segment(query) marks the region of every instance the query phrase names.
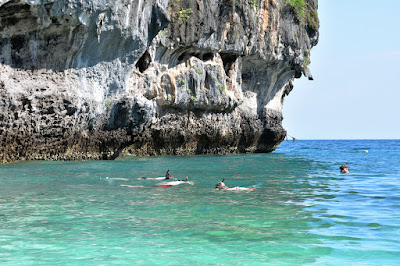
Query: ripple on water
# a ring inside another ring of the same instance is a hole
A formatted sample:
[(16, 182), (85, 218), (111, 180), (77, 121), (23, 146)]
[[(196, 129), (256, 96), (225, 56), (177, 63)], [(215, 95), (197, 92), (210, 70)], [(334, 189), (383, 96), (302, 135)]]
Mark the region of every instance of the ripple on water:
[[(368, 143), (331, 141), (318, 141), (318, 145), (329, 144), (330, 148), (342, 148), (343, 143), (356, 151), (360, 147), (368, 147), (371, 153), (344, 158), (342, 154), (330, 153), (311, 148), (303, 149), (297, 141), (288, 149), (285, 142), (276, 153), (221, 156), (202, 156), (135, 158), (106, 162), (45, 162), (16, 164), (0, 168), (0, 185), (0, 262), (5, 265), (34, 264), (104, 264), (185, 265), (189, 264), (222, 265), (226, 264), (249, 265), (349, 264), (396, 265), (400, 256), (400, 217), (399, 150), (393, 149), (373, 141)], [(177, 177), (188, 177), (196, 183), (192, 186), (178, 186), (165, 189), (151, 188), (157, 181), (136, 179), (143, 176), (162, 176), (168, 168)], [(261, 184), (260, 188), (249, 193), (220, 193), (214, 189), (215, 183), (225, 177), (228, 186), (248, 186)], [(344, 160), (350, 163), (351, 175), (338, 174), (338, 167)]]

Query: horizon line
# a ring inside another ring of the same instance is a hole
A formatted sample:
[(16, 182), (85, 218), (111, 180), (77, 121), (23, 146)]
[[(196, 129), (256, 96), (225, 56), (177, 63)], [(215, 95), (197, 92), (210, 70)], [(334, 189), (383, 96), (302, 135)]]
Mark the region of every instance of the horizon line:
[[(400, 140), (400, 138), (366, 138), (345, 138), (341, 139), (339, 138), (297, 138), (295, 137), (294, 139), (296, 140)], [(287, 136), (290, 138), (288, 139), (285, 138), (284, 141), (287, 140), (291, 140), (293, 139), (291, 136)]]

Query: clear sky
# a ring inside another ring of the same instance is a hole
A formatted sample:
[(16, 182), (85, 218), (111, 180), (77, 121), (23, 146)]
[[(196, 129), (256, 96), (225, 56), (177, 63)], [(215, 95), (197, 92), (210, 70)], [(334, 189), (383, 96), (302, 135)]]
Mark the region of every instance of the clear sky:
[(313, 82), (305, 78), (297, 79), (293, 90), (285, 99), (283, 111), (284, 118), (283, 124), (289, 135), (293, 136), (299, 139), (400, 139), (400, 0), (319, 0), (320, 37), (319, 42), (311, 51), (311, 63), (309, 67), (314, 77)]

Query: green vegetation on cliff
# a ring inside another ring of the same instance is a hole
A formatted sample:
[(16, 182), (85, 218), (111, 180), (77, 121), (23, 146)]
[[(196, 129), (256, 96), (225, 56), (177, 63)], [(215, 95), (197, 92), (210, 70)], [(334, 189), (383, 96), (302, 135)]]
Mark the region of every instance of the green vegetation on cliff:
[(318, 15), (314, 8), (304, 0), (286, 0), (286, 4), (291, 7), (291, 9), (294, 14), (296, 19), (301, 25), (305, 25), (312, 29), (312, 30), (317, 31), (319, 27), (319, 22)]
[(308, 6), (307, 11), (306, 19), (307, 21), (307, 25), (312, 29), (315, 31), (318, 31), (319, 27), (319, 20), (318, 15), (315, 9), (314, 9), (310, 6)]
[(193, 12), (192, 8), (185, 6), (188, 4), (184, 1), (180, 0), (175, 0), (170, 2), (169, 11), (172, 18), (178, 22), (182, 23), (186, 23), (192, 14)]
[(286, 4), (292, 7), (295, 12), (296, 17), (300, 22), (306, 17), (305, 13), (307, 5), (307, 3), (303, 0), (286, 0)]

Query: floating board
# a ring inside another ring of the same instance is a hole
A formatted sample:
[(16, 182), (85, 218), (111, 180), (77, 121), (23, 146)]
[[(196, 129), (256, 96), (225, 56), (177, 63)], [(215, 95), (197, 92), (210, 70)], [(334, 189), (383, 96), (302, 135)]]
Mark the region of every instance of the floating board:
[(171, 182), (167, 182), (159, 184), (160, 185), (167, 185), (174, 186), (182, 184), (187, 184), (194, 185), (194, 182), (190, 181), (169, 181)]
[(173, 185), (165, 184), (160, 184), (158, 185), (154, 185), (150, 187), (170, 187)]

